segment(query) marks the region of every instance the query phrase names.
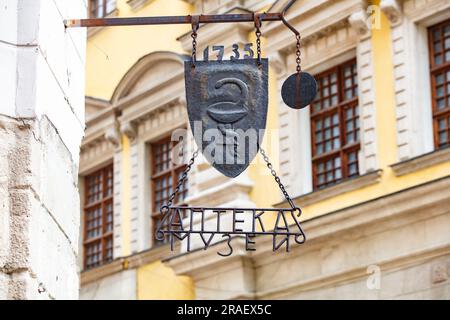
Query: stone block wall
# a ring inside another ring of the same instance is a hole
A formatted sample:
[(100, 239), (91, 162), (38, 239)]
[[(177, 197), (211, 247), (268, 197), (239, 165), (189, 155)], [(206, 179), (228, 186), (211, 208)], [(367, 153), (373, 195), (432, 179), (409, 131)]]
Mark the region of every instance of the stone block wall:
[(84, 133), (84, 75), (86, 31), (82, 29), (66, 29), (62, 20), (69, 18), (84, 18), (87, 13), (86, 0), (69, 1), (61, 0), (0, 0), (0, 95), (2, 99), (0, 105), (0, 299), (77, 299), (79, 285), (76, 259), (78, 248), (80, 203), (77, 183), (80, 144)]

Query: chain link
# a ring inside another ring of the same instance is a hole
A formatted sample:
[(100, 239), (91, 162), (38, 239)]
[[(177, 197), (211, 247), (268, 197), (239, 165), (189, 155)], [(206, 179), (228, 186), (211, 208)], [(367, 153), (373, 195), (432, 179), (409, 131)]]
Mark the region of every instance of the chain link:
[(185, 180), (187, 179), (188, 174), (190, 171), (195, 161), (195, 159), (198, 155), (199, 154), (199, 150), (197, 149), (193, 154), (188, 164), (184, 170), (180, 178), (179, 179), (176, 187), (171, 195), (168, 200), (167, 203), (160, 208), (160, 212), (163, 214), (169, 210), (169, 207), (171, 207), (175, 198), (181, 189)]
[(255, 14), (254, 18), (256, 31), (255, 33), (256, 35), (257, 53), (258, 65), (261, 65), (261, 57), (262, 53), (261, 48), (261, 36), (262, 34), (260, 29), (261, 25), (261, 21), (259, 15)]
[(291, 207), (292, 209), (299, 210), (297, 206), (294, 203), (292, 199), (289, 195), (280, 179), (271, 162), (264, 149), (260, 147), (260, 152), (263, 158), (275, 181), (278, 185), (285, 198)]
[[(167, 203), (160, 208), (160, 212), (163, 214), (167, 212), (172, 205), (175, 198), (180, 191), (192, 167), (195, 162), (195, 160), (199, 153), (198, 148), (193, 154), (189, 162), (178, 181), (177, 185), (167, 202)], [(264, 149), (260, 147), (260, 152), (265, 162), (267, 167), (274, 178), (275, 182), (278, 184), (279, 188), (292, 209), (298, 210), (298, 207), (294, 203), (273, 166), (269, 158)]]
[(195, 62), (196, 62), (196, 48), (197, 44), (196, 37), (197, 39), (197, 34), (196, 32), (192, 32), (191, 36), (193, 40), (192, 41), (192, 61)]
[(192, 41), (192, 58), (193, 66), (195, 66), (195, 62), (197, 61), (196, 55), (197, 49), (197, 31), (199, 27), (199, 22), (198, 24), (199, 19), (198, 16), (193, 16), (191, 17), (192, 21), (192, 31), (191, 35)]
[(297, 73), (300, 73), (301, 71), (301, 36), (300, 34), (296, 34), (296, 60), (297, 68), (296, 66)]

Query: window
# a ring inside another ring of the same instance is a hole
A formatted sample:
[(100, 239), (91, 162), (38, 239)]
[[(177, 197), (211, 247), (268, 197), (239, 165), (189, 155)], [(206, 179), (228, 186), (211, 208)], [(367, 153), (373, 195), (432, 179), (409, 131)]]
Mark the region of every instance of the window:
[[(172, 160), (173, 150), (177, 142), (171, 141), (169, 137), (151, 145), (152, 173), (151, 183), (152, 197), (152, 203), (153, 235), (155, 234), (157, 226), (161, 218), (160, 211), (161, 206), (165, 205), (177, 184), (186, 166), (185, 164), (174, 164)], [(180, 191), (174, 201), (174, 204), (182, 204), (188, 193), (188, 182), (186, 178)]]
[(90, 18), (101, 18), (106, 16), (112, 13), (116, 8), (116, 0), (90, 0), (89, 3), (89, 10)]
[(84, 218), (84, 261), (85, 269), (89, 269), (111, 261), (113, 258), (113, 164), (106, 167), (85, 177), (85, 195)]
[(432, 95), (432, 101), (434, 134), (435, 148), (442, 148), (450, 145), (450, 19), (429, 29), (430, 66), (431, 73)]
[(311, 105), (311, 127), (313, 166), (313, 185), (316, 190), (338, 182), (344, 179), (359, 175), (358, 154), (360, 148), (359, 135), (359, 117), (357, 71), (356, 60), (352, 60), (322, 73), (316, 76), (318, 87), (318, 93), (316, 99)]

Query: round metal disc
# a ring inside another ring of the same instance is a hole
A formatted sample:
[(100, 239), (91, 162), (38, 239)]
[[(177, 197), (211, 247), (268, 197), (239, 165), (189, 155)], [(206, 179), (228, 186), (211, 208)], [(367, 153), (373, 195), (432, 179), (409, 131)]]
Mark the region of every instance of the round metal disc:
[(292, 108), (296, 109), (300, 109), (305, 107), (309, 105), (315, 99), (317, 92), (317, 85), (316, 81), (313, 76), (306, 72), (302, 72), (299, 74), (295, 73), (287, 78), (283, 84), (282, 89), (282, 98), (285, 104)]

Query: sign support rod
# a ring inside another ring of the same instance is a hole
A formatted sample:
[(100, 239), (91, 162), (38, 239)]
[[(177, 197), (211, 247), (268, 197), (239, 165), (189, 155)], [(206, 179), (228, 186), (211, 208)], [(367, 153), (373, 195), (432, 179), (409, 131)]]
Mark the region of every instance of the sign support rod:
[[(182, 24), (193, 24), (193, 17), (198, 17), (198, 23), (227, 23), (250, 22), (254, 22), (254, 13), (249, 13), (247, 14), (229, 14), (207, 15), (200, 15), (196, 16), (192, 15), (182, 16), (164, 16), (142, 17), (109, 18), (76, 19), (63, 20), (66, 28), (82, 27), (100, 27), (123, 26), (148, 25), (159, 25)], [(284, 9), (279, 13), (260, 13), (258, 18), (262, 21), (282, 21), (286, 23), (284, 17), (285, 13), (297, 0), (290, 0)]]
[[(80, 27), (99, 27), (122, 26), (147, 25), (158, 25), (181, 24), (191, 24), (193, 16), (190, 15), (186, 16), (165, 16), (143, 17), (115, 18), (76, 19), (65, 20), (64, 23), (67, 28)], [(212, 15), (199, 15), (199, 23), (226, 23), (249, 22), (254, 22), (254, 15), (250, 13), (251, 14), (234, 14)], [(259, 18), (263, 21), (282, 21), (282, 13), (262, 13)]]

